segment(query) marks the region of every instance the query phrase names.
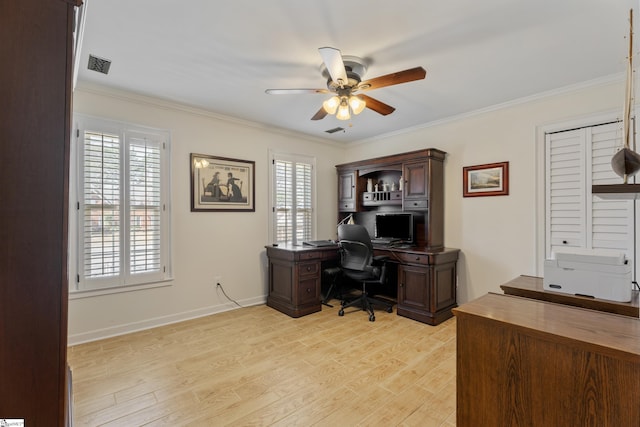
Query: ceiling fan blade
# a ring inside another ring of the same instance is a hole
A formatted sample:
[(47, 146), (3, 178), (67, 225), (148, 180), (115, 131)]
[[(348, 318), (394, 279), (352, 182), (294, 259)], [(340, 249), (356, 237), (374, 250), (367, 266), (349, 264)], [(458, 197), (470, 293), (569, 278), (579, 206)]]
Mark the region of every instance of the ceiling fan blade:
[(366, 102), (366, 108), (372, 109), (374, 111), (382, 115), (387, 115), (393, 113), (395, 110), (395, 108), (375, 99), (370, 97), (366, 95), (361, 94), (357, 96), (361, 98)]
[(310, 94), (325, 93), (329, 93), (328, 89), (267, 89), (264, 93), (271, 94), (279, 95), (286, 94)]
[(320, 120), (322, 119), (328, 114), (322, 106), (311, 119), (312, 120)]
[(358, 86), (358, 91), (364, 91), (376, 89), (383, 87), (424, 79), (426, 75), (426, 70), (421, 67), (414, 68), (373, 78), (369, 80), (361, 82)]
[(341, 86), (348, 82), (346, 71), (340, 50), (329, 47), (318, 48), (320, 54), (333, 82)]

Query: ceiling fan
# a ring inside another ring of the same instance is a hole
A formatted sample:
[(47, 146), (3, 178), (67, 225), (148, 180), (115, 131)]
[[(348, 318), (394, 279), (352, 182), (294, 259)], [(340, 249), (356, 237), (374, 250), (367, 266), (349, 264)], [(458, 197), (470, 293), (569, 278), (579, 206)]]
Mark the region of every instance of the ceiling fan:
[(318, 93), (322, 94), (331, 93), (335, 95), (324, 101), (322, 106), (310, 120), (321, 120), (328, 114), (336, 114), (336, 118), (343, 120), (349, 120), (352, 112), (356, 115), (368, 108), (382, 115), (392, 114), (395, 108), (362, 93), (363, 92), (388, 86), (424, 79), (426, 75), (425, 69), (421, 67), (414, 68), (385, 75), (362, 81), (367, 68), (365, 61), (360, 58), (352, 56), (342, 56), (340, 50), (332, 47), (323, 47), (318, 49), (323, 60), (321, 71), (322, 75), (327, 79), (327, 89), (268, 89), (264, 92), (271, 94), (301, 94)]

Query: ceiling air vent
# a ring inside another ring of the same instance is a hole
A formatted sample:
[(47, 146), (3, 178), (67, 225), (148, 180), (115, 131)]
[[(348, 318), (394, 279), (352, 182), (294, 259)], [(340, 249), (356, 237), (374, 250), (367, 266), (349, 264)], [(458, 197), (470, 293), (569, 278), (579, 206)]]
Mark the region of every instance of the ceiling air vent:
[(324, 131), (327, 133), (332, 134), (340, 131), (344, 131), (345, 129), (341, 127), (338, 127)]
[(111, 63), (111, 61), (91, 55), (90, 54), (88, 64), (88, 69), (102, 73), (106, 75), (109, 71)]

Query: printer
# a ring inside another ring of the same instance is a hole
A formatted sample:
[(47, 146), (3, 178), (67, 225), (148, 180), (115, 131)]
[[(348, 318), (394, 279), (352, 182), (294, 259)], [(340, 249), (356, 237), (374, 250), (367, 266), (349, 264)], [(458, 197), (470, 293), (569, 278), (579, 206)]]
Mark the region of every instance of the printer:
[(546, 290), (621, 302), (631, 302), (632, 279), (631, 274), (631, 264), (623, 252), (603, 249), (593, 250), (578, 248), (559, 248), (552, 253), (552, 258), (544, 261), (544, 269), (543, 288)]

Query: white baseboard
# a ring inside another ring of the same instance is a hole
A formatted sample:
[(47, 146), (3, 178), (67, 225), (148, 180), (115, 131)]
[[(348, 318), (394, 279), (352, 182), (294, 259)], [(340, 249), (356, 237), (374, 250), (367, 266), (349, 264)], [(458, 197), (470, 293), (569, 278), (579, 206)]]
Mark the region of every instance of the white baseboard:
[[(231, 302), (227, 303), (198, 309), (144, 320), (110, 327), (71, 335), (68, 336), (68, 346), (76, 345), (140, 331), (197, 318), (241, 308)], [(244, 307), (266, 304), (266, 296), (262, 296), (239, 301), (239, 304)]]

